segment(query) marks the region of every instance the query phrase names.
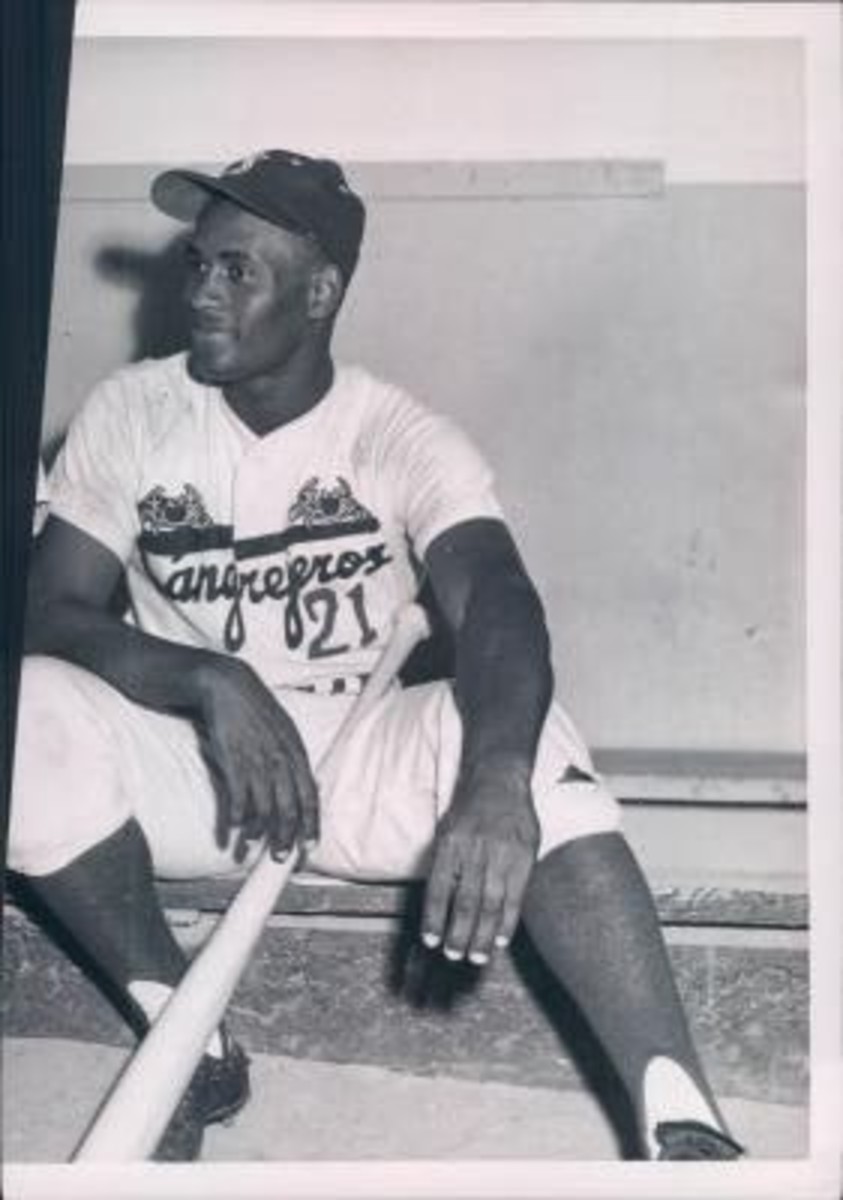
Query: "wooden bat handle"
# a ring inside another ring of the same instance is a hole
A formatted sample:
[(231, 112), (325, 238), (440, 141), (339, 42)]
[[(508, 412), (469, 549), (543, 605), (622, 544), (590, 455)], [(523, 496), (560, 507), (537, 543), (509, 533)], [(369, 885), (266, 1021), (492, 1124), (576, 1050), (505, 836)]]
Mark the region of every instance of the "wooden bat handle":
[[(264, 851), (199, 954), (195, 957), (172, 996), (130, 1060), (75, 1153), (74, 1161), (133, 1161), (147, 1158), (153, 1153), (188, 1084), (213, 1032), (217, 1029), (234, 990), (297, 859), (295, 851), (281, 864)], [(421, 607), (413, 603), (399, 613), (390, 639), (363, 690), (351, 709), (319, 766), (318, 773), (333, 772), (356, 726), (392, 684), (409, 651), (428, 631), (427, 619)]]

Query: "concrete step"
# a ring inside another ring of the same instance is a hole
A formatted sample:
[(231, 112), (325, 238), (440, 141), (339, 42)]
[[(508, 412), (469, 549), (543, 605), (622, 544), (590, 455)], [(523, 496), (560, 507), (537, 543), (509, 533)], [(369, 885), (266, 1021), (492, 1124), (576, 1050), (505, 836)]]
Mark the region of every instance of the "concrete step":
[[(584, 1077), (607, 1088), (606, 1066), (576, 1013), (523, 940), (517, 937), (510, 953), (482, 971), (426, 954), (418, 944), (417, 925), (410, 915), (281, 913), (272, 918), (230, 1004), (230, 1025), (252, 1051), (330, 1062), (366, 1064), (413, 1073), (526, 1085), (580, 1088)], [(800, 1104), (805, 1101), (808, 1083), (808, 975), (806, 935), (803, 929), (762, 926), (733, 928), (699, 925), (665, 928), (669, 950), (694, 1033), (717, 1091), (746, 1098)], [(42, 1035), (128, 1045), (125, 1026), (82, 971), (20, 909), (9, 906), (5, 919), (4, 1025), (9, 1036)], [(173, 908), (169, 916), (184, 947), (195, 952), (214, 926), (216, 914)]]
[[(433, 1077), (423, 1078), (378, 1067), (325, 1063), (274, 1055), (254, 1054), (252, 1066), (253, 1100), (231, 1126), (208, 1131), (203, 1158), (211, 1162), (242, 1161), (487, 1160), (610, 1161), (620, 1157), (620, 1146), (606, 1117), (592, 1095), (564, 1090)], [(4, 1156), (7, 1164), (67, 1162), (106, 1092), (126, 1061), (126, 1049), (59, 1039), (10, 1038), (4, 1044), (4, 1083), (14, 1102), (3, 1109)], [(799, 1159), (808, 1149), (807, 1113), (803, 1107), (767, 1104), (727, 1097), (722, 1101), (726, 1116), (755, 1159)]]

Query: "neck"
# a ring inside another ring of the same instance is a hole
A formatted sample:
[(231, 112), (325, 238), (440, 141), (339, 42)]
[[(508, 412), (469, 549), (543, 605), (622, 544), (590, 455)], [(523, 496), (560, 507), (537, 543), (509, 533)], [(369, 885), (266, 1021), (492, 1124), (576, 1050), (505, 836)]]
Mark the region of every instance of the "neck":
[(241, 421), (257, 435), (262, 436), (284, 426), (312, 409), (331, 388), (334, 377), (334, 365), (329, 353), (312, 362), (295, 362), (288, 364), (278, 372), (235, 384), (225, 385), (222, 390), (225, 400)]

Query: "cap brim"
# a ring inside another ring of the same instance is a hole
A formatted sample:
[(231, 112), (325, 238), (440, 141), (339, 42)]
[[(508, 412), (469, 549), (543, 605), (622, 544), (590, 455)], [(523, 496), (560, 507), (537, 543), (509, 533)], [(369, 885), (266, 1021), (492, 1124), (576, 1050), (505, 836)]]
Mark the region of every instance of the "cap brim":
[(221, 197), (275, 225), (296, 233), (305, 234), (306, 230), (294, 214), (285, 214), (278, 205), (274, 211), (269, 211), (251, 197), (242, 196), (237, 179), (227, 180), (223, 177), (208, 176), (202, 173), (183, 169), (174, 169), (163, 173), (154, 180), (150, 192), (154, 205), (167, 215), (186, 223), (194, 223), (211, 197)]
[(156, 177), (151, 186), (151, 197), (156, 207), (167, 215), (184, 222), (193, 222), (212, 194), (228, 196), (228, 191), (217, 178), (193, 171), (179, 169), (167, 171)]

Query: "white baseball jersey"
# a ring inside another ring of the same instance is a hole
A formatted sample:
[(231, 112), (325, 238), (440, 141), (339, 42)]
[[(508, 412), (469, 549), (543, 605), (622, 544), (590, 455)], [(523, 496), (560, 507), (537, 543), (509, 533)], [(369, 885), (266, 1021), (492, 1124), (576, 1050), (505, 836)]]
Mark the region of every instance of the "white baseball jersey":
[(358, 367), (338, 366), (332, 388), (311, 411), (263, 438), (237, 419), (218, 389), (191, 380), (182, 354), (126, 367), (96, 387), (74, 422), (50, 478), (51, 511), (107, 546), (126, 566), (133, 622), (147, 632), (174, 641), (240, 656), (249, 662), (270, 687), (319, 686), (329, 680), (367, 675), (386, 640), (395, 611), (417, 593), (418, 565), (431, 541), (448, 527), (468, 518), (501, 516), (489, 468), (463, 433), (451, 422)]

